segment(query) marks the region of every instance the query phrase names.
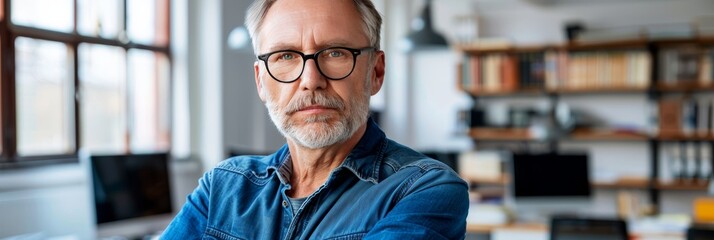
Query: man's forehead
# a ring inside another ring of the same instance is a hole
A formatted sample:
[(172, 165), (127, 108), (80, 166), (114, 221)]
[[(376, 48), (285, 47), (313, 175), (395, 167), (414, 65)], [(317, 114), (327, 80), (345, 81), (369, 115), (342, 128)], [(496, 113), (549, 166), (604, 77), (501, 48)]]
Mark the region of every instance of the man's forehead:
[(361, 16), (353, 2), (349, 0), (285, 0), (277, 2), (269, 9), (259, 32), (261, 39), (260, 47), (263, 52), (274, 50), (299, 48), (308, 42), (315, 47), (348, 46), (364, 45), (363, 40), (368, 40), (363, 28)]

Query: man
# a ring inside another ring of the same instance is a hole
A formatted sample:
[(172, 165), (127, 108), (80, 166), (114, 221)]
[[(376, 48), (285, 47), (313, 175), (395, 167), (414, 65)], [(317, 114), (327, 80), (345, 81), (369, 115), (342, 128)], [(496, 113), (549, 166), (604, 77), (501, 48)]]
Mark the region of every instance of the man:
[(246, 21), (258, 59), (254, 65), (256, 83), (260, 98), (265, 104), (272, 120), (287, 140), (287, 144), (270, 156), (245, 156), (229, 159), (204, 175), (180, 212), (164, 233), (163, 238), (171, 239), (463, 239), (465, 234), (465, 219), (468, 208), (467, 185), (445, 165), (386, 138), (383, 132), (368, 116), (369, 98), (381, 89), (385, 72), (385, 57), (379, 46), (381, 18), (369, 0), (257, 0), (249, 10)]

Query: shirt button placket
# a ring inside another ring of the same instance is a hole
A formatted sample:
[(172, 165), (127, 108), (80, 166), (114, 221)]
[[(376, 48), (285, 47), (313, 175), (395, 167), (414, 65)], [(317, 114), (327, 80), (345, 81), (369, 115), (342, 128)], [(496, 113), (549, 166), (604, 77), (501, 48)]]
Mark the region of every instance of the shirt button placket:
[(283, 200), (282, 202), (282, 206), (285, 208), (287, 208), (288, 204), (286, 200)]

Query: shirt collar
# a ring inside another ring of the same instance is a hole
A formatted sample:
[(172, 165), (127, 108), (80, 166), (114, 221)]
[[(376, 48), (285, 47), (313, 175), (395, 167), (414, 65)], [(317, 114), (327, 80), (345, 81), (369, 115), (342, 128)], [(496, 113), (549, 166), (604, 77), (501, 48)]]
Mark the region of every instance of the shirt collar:
[[(361, 180), (378, 183), (379, 179), (380, 166), (387, 141), (385, 134), (371, 117), (367, 121), (367, 127), (364, 134), (358, 143), (351, 151), (345, 160), (334, 172), (343, 168), (348, 170)], [(292, 173), (292, 165), (289, 150), (286, 143), (282, 148), (275, 153), (272, 160), (277, 164), (271, 164), (270, 168), (277, 170), (279, 180), (284, 184), (288, 184)]]
[(380, 167), (382, 162), (387, 141), (385, 133), (380, 128), (371, 117), (367, 120), (367, 128), (363, 136), (355, 147), (350, 153), (346, 159), (339, 168), (345, 168), (349, 170), (362, 180), (372, 182), (376, 184), (379, 180)]

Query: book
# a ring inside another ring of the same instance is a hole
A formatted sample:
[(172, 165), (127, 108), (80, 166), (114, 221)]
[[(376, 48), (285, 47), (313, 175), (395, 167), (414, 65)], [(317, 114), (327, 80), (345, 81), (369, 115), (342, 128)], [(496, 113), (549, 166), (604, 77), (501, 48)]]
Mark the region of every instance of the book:
[(682, 100), (677, 98), (660, 99), (658, 111), (659, 119), (659, 131), (658, 131), (661, 136), (670, 136), (677, 135), (681, 134), (682, 124)]
[(700, 63), (699, 82), (700, 86), (707, 86), (711, 85), (712, 81), (712, 59), (714, 56), (709, 53), (710, 52), (705, 52), (701, 57)]
[(714, 136), (714, 98), (712, 98), (708, 100), (708, 114), (707, 127), (708, 131), (711, 136)]
[(480, 56), (474, 56), (470, 58), (470, 68), (469, 68), (471, 76), (471, 88), (470, 88), (472, 92), (477, 92), (482, 90), (482, 84), (481, 67), (481, 63)]
[(471, 58), (466, 55), (465, 55), (461, 62), (457, 65), (457, 77), (459, 80), (457, 85), (457, 89), (460, 91), (466, 91), (470, 90), (471, 77), (470, 74), (470, 62), (469, 64), (470, 59)]
[(710, 122), (711, 114), (712, 104), (711, 100), (707, 99), (698, 99), (698, 111), (697, 116), (696, 135), (702, 137), (707, 136), (710, 131), (708, 126)]
[(697, 82), (697, 80), (701, 78), (700, 74), (701, 60), (699, 49), (688, 46), (684, 47), (665, 49), (660, 53), (660, 76), (666, 85), (690, 85)]
[(502, 86), (503, 90), (508, 91), (514, 91), (519, 88), (518, 83), (518, 70), (516, 60), (513, 56), (509, 55), (504, 55), (502, 59), (501, 68), (501, 75), (503, 79)]
[(698, 124), (699, 105), (697, 99), (691, 98), (684, 101), (683, 100), (682, 117), (683, 121), (682, 122), (682, 132), (686, 135), (692, 135), (696, 132)]

